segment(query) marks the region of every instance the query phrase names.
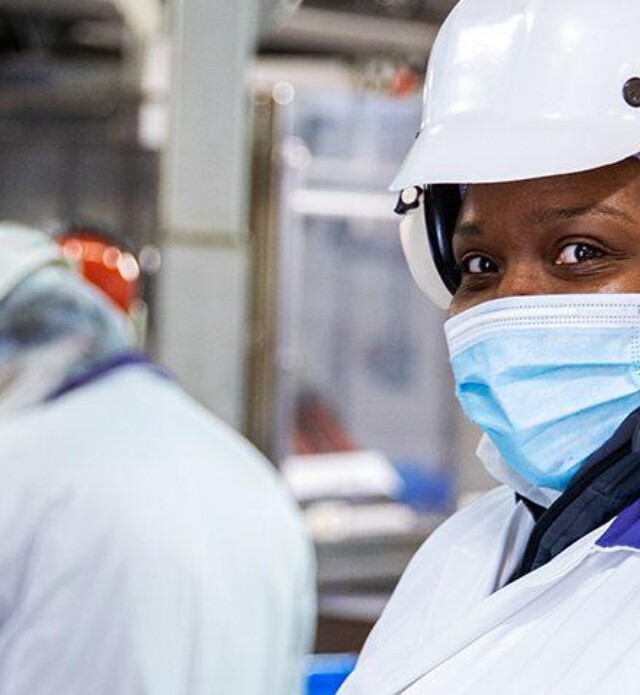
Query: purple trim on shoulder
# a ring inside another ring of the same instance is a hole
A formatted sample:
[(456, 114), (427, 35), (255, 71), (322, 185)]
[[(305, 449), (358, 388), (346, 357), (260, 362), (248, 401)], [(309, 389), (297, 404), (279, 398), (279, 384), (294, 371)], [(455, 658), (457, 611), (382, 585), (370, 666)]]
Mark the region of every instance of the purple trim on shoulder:
[(65, 395), (90, 384), (120, 369), (130, 366), (140, 366), (170, 380), (175, 379), (170, 371), (154, 362), (144, 353), (131, 351), (119, 354), (96, 365), (87, 372), (66, 381), (47, 398), (48, 402), (54, 401)]
[(596, 545), (603, 548), (625, 547), (640, 550), (640, 500), (637, 500), (621, 512), (614, 520), (602, 537), (597, 541)]

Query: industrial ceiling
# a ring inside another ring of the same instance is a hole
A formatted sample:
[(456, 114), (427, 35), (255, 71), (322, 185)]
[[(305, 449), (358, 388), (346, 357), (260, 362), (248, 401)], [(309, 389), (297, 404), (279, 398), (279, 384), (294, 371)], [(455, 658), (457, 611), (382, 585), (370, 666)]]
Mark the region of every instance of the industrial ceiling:
[[(457, 0), (303, 0), (280, 0), (279, 7), (288, 6), (296, 10), (276, 12), (277, 21), (262, 35), (261, 50), (269, 54), (288, 53), (327, 54), (347, 56), (386, 55), (403, 55), (420, 61), (425, 59), (441, 23), (455, 4)], [(272, 6), (279, 0), (263, 0)]]
[[(410, 52), (431, 39), (435, 29), (454, 5), (456, 0), (258, 0), (261, 14), (261, 49), (272, 54), (297, 52), (347, 54), (377, 53), (381, 51)], [(33, 50), (59, 55), (96, 53), (118, 55), (131, 34), (144, 37), (160, 30), (163, 23), (164, 7), (171, 0), (0, 0), (0, 54)]]

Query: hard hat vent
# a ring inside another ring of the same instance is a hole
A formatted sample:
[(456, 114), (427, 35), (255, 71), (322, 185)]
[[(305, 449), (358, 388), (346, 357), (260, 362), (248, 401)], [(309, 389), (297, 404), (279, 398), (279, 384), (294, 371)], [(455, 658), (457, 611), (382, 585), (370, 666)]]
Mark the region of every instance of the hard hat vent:
[(640, 108), (640, 77), (633, 77), (626, 82), (623, 89), (623, 92), (625, 100), (629, 105), (635, 108)]

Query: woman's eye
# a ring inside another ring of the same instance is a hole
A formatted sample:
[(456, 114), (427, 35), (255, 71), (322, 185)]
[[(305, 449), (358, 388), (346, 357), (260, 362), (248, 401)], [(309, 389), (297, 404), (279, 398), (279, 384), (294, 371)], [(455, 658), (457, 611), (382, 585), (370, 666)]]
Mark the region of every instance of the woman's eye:
[(564, 247), (561, 251), (555, 263), (557, 265), (568, 265), (577, 264), (600, 258), (604, 255), (601, 250), (589, 244), (583, 243), (572, 243)]
[(462, 273), (473, 275), (493, 273), (497, 273), (499, 269), (496, 263), (489, 257), (481, 255), (471, 255), (462, 260), (461, 266)]

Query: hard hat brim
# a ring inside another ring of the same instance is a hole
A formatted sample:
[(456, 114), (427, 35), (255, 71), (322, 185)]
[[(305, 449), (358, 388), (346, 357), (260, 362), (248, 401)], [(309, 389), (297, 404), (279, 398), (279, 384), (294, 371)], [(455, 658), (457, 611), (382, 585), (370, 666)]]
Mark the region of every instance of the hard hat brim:
[(616, 163), (640, 152), (640, 121), (635, 113), (625, 120), (618, 117), (606, 122), (587, 119), (580, 121), (556, 118), (551, 113), (542, 129), (539, 120), (514, 122), (489, 114), (483, 119), (475, 115), (464, 114), (454, 118), (449, 118), (446, 124), (432, 124), (419, 135), (390, 188), (391, 192), (417, 185), (448, 183), (462, 184), (506, 182), (577, 173)]

